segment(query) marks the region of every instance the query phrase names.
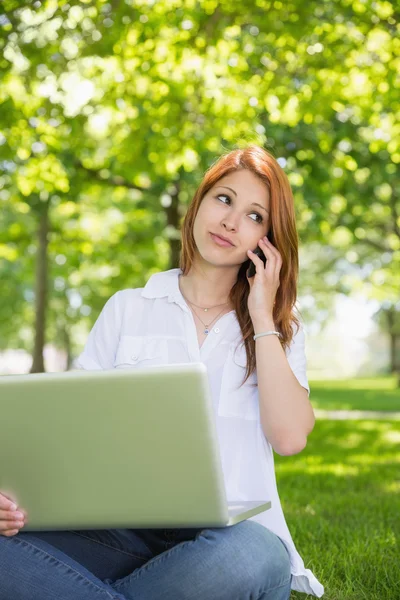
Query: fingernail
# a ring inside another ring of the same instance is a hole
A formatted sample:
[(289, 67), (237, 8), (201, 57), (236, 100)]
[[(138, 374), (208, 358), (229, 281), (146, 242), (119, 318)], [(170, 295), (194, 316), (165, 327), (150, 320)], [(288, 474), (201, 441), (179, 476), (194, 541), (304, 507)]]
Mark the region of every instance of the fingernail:
[(12, 511), (16, 511), (18, 507), (14, 502), (13, 504), (11, 504), (10, 508)]
[(16, 512), (15, 515), (14, 515), (17, 520), (23, 520), (24, 518), (24, 517), (23, 513), (19, 512)]

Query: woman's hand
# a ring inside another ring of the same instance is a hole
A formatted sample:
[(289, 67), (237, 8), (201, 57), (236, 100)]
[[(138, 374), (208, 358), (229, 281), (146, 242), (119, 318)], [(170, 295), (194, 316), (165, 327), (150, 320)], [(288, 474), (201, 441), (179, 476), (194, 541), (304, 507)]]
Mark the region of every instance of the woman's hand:
[(4, 494), (0, 493), (0, 535), (10, 537), (16, 535), (26, 522), (26, 512), (18, 508), (16, 504), (11, 499), (7, 498)]
[(255, 254), (249, 250), (248, 255), (255, 265), (256, 270), (255, 277), (247, 278), (250, 288), (250, 292), (248, 298), (248, 308), (253, 324), (257, 321), (266, 320), (273, 322), (273, 308), (277, 291), (280, 284), (279, 276), (282, 263), (282, 259), (280, 253), (265, 236), (259, 241), (258, 245), (264, 253), (267, 259), (265, 266), (262, 260)]

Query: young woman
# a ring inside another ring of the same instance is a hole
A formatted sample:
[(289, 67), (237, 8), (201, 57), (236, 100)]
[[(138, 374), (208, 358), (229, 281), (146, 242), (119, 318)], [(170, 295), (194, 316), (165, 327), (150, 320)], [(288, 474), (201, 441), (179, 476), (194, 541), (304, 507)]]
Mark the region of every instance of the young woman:
[[(152, 275), (144, 288), (120, 290), (107, 301), (76, 364), (83, 369), (139, 368), (156, 364), (200, 361), (206, 363), (214, 405), (219, 444), (228, 500), (272, 500), (271, 509), (231, 527), (203, 529), (139, 529), (30, 533), (21, 531), (25, 515), (18, 516), (7, 497), (0, 497), (0, 600), (100, 600), (104, 599), (125, 600), (288, 600), (292, 589), (321, 597), (325, 589), (305, 565), (292, 540), (281, 507), (275, 479), (273, 451), (285, 456), (301, 452), (314, 425), (314, 415), (309, 398), (303, 330), (294, 312), (298, 272), (298, 244), (293, 196), (286, 176), (271, 154), (255, 145), (225, 154), (210, 167), (194, 196), (183, 223), (180, 267)], [(266, 263), (253, 252), (258, 247), (266, 258)], [(250, 277), (249, 265), (255, 265), (255, 274)]]

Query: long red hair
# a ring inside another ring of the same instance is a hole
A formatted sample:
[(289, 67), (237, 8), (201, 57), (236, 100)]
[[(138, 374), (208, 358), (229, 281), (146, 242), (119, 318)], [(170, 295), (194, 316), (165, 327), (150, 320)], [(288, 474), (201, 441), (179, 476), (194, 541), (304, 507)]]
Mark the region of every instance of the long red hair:
[[(273, 317), (277, 330), (282, 334), (280, 340), (284, 349), (289, 346), (294, 334), (293, 323), (299, 328), (299, 320), (293, 312), (297, 297), (298, 263), (298, 241), (293, 194), (287, 177), (283, 170), (270, 152), (259, 146), (252, 144), (244, 148), (231, 151), (220, 156), (208, 169), (191, 202), (184, 218), (181, 230), (181, 248), (179, 266), (184, 276), (189, 273), (196, 253), (196, 246), (193, 234), (194, 222), (203, 197), (223, 177), (237, 170), (247, 169), (259, 178), (267, 187), (270, 199), (270, 217), (268, 238), (281, 254), (282, 262), (280, 273), (280, 283), (276, 296)], [(232, 288), (229, 297), (236, 314), (241, 329), (247, 357), (247, 365), (244, 383), (256, 368), (255, 342), (253, 339), (254, 331), (247, 304), (250, 289), (245, 273), (251, 261), (247, 259), (240, 267), (236, 282)]]

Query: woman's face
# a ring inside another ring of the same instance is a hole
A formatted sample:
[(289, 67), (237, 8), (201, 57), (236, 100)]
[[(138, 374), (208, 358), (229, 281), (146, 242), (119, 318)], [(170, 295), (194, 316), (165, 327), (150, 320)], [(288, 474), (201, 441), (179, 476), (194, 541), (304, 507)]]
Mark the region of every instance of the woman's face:
[[(227, 266), (240, 265), (248, 259), (247, 250), (254, 250), (258, 245), (258, 240), (268, 233), (270, 220), (270, 207), (268, 190), (263, 182), (248, 170), (241, 170), (232, 173), (220, 179), (208, 192), (204, 197), (199, 208), (194, 224), (193, 232), (196, 245), (202, 259), (209, 263), (220, 266)], [(232, 244), (222, 245), (212, 234), (220, 235), (229, 240)]]

